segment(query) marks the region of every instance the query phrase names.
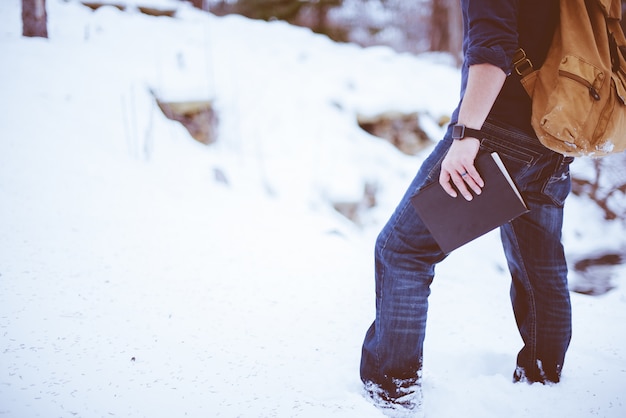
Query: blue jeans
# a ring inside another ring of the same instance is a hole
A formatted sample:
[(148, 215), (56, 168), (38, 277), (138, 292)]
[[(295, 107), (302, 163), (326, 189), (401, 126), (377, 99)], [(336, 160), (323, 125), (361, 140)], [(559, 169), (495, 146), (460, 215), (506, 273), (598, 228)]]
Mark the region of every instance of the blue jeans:
[[(567, 269), (561, 238), (563, 204), (571, 188), (569, 165), (573, 159), (553, 152), (542, 146), (535, 137), (488, 121), (483, 126), (484, 138), (479, 152), (498, 151), (526, 201), (530, 211), (501, 227), (501, 237), (512, 278), (511, 299), (517, 325), (524, 344), (518, 355), (514, 379), (532, 382), (558, 382), (571, 335), (571, 310), (567, 279)], [(446, 258), (410, 203), (410, 198), (422, 187), (438, 180), (441, 163), (452, 142), (449, 132), (425, 161), (393, 215), (377, 237), (375, 250), (376, 300), (376, 318), (366, 334), (362, 349), (361, 378), (367, 384), (373, 383), (391, 397), (401, 396), (402, 389), (419, 383), (423, 360), (423, 346), (430, 289), (434, 276), (434, 266)]]

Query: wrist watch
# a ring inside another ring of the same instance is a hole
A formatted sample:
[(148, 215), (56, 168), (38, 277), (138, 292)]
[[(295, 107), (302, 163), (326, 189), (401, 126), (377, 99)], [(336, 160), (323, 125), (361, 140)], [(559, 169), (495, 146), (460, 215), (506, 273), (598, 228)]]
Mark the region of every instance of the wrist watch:
[(477, 139), (481, 139), (482, 131), (470, 128), (469, 128), (461, 124), (457, 124), (452, 127), (452, 139), (457, 140), (461, 140), (469, 136)]

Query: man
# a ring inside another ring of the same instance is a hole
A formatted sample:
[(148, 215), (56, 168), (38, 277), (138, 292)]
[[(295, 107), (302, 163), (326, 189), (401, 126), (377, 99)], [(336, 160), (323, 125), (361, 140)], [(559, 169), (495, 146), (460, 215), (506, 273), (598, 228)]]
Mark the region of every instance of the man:
[(376, 319), (367, 332), (362, 350), (361, 377), (369, 394), (379, 407), (411, 410), (419, 407), (421, 400), (420, 384), (428, 298), (436, 264), (446, 258), (410, 203), (410, 198), (422, 187), (437, 181), (449, 195), (472, 200), (472, 192), (479, 194), (487, 179), (482, 179), (473, 164), (478, 153), (497, 151), (515, 180), (530, 209), (528, 213), (501, 227), (501, 237), (512, 278), (511, 299), (518, 328), (524, 342), (513, 373), (513, 381), (552, 383), (559, 382), (565, 355), (571, 336), (571, 312), (567, 280), (567, 270), (561, 239), (563, 203), (570, 190), (569, 165), (572, 160), (541, 146), (530, 124), (531, 102), (513, 69), (513, 54), (521, 45), (536, 68), (543, 64), (558, 17), (558, 0), (461, 0), (464, 29), (461, 99), (444, 138), (425, 161), (396, 210), (381, 232), (376, 243)]

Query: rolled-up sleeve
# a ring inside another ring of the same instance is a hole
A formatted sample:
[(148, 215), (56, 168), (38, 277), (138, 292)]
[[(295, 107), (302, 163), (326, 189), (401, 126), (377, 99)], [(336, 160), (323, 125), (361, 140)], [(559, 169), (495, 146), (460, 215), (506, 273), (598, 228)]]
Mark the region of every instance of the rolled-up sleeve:
[(517, 21), (518, 0), (462, 0), (466, 9), (464, 24), (466, 33), (464, 49), (466, 65), (488, 63), (499, 67), (507, 74), (511, 73), (513, 56), (518, 46)]

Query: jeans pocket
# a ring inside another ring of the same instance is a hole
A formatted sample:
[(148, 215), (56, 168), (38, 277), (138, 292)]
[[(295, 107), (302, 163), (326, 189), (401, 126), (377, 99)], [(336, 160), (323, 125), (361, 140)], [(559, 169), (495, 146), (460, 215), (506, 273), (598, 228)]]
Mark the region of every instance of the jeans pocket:
[(486, 138), (481, 141), (481, 148), (487, 151), (494, 152), (498, 152), (502, 158), (517, 162), (526, 165), (530, 165), (535, 160), (540, 157), (541, 154), (516, 143), (499, 140), (494, 140)]
[(569, 167), (574, 158), (571, 157), (562, 157), (557, 165), (556, 169), (544, 184), (541, 192), (547, 197), (558, 207), (563, 207), (565, 201), (571, 190), (571, 180)]
[(540, 154), (519, 144), (513, 142), (497, 141), (485, 138), (481, 142), (481, 152), (497, 152), (502, 159), (505, 166), (516, 183), (521, 181), (534, 162), (539, 159)]

